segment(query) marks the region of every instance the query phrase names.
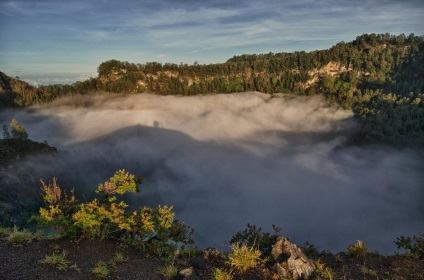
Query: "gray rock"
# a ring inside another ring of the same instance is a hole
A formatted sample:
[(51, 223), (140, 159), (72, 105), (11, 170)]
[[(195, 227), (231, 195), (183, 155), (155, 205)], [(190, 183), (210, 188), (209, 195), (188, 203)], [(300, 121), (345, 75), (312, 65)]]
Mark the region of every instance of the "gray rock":
[(273, 246), (271, 254), (277, 262), (273, 267), (273, 271), (285, 277), (289, 277), (295, 279), (305, 279), (311, 276), (314, 271), (315, 271), (316, 267), (313, 261), (307, 258), (306, 256), (298, 246), (292, 243), (287, 239), (282, 236), (278, 237), (276, 242)]
[(191, 267), (187, 268), (186, 268), (179, 271), (179, 274), (184, 277), (185, 277), (189, 276), (193, 274), (193, 268)]

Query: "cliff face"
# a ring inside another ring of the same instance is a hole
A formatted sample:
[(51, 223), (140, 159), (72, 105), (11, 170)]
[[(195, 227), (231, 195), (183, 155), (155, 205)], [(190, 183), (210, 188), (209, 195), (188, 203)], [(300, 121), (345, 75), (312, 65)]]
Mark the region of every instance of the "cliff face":
[(55, 154), (58, 152), (57, 149), (46, 144), (37, 142), (27, 139), (28, 140), (16, 139), (0, 139), (0, 166), (10, 160), (19, 159), (35, 154), (50, 154), (54, 153)]
[(23, 107), (29, 105), (35, 104), (40, 98), (43, 94), (43, 92), (25, 82), (18, 79), (7, 76), (4, 72), (0, 72), (0, 107), (17, 107), (15, 106)]
[(21, 80), (13, 78), (8, 76), (4, 73), (0, 71), (0, 92), (16, 92), (14, 93), (24, 94), (25, 92), (31, 90), (29, 91), (35, 90), (35, 88), (27, 83)]
[(0, 72), (0, 92), (11, 92), (12, 90), (11, 84), (10, 82), (12, 78), (11, 78), (2, 72)]

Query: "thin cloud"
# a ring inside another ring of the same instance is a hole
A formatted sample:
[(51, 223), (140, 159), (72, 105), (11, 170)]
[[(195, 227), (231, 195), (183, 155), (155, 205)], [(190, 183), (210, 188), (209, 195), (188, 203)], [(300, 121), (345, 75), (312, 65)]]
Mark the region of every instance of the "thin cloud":
[[(4, 28), (0, 29), (0, 34), (3, 39), (0, 43), (0, 53), (16, 53), (14, 54), (1, 56), (3, 71), (11, 71), (17, 67), (16, 62), (20, 60), (18, 53), (42, 52), (27, 64), (43, 72), (43, 66), (38, 61), (52, 62), (65, 53), (73, 61), (83, 63), (91, 58), (91, 68), (94, 72), (99, 63), (112, 56), (117, 59), (122, 58), (133, 63), (142, 63), (156, 59), (159, 53), (167, 53), (171, 63), (199, 61), (201, 63), (223, 62), (234, 55), (246, 53), (262, 53), (303, 50), (308, 51), (330, 47), (340, 41), (350, 41), (364, 33), (400, 33), (421, 35), (424, 15), (424, 1), (336, 1), (332, 0), (318, 1), (305, 0), (297, 1), (282, 1), (272, 0), (266, 1), (248, 0), (237, 3), (229, 1), (172, 1), (168, 0), (156, 1), (151, 0), (137, 1), (133, 0), (117, 1), (46, 1), (0, 1), (0, 23)], [(96, 61), (92, 60), (92, 49), (96, 49)], [(66, 71), (66, 66), (60, 66), (59, 71)], [(144, 56), (130, 54), (142, 52)]]
[(87, 1), (75, 1), (71, 2), (65, 1), (54, 1), (50, 0), (40, 1), (41, 0), (34, 1), (30, 0), (28, 1), (22, 0), (20, 1), (8, 1), (1, 4), (0, 3), (0, 7), (4, 8), (9, 12), (21, 14), (28, 16), (53, 15), (61, 15), (65, 14), (84, 10), (92, 8)]

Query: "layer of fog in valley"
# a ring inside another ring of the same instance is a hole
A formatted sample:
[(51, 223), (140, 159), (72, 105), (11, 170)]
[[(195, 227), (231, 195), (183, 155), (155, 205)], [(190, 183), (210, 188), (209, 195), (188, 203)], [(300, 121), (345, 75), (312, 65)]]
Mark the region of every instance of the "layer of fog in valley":
[(422, 154), (407, 149), (397, 150), (375, 147), (340, 147), (356, 128), (351, 112), (329, 106), (319, 97), (272, 96), (259, 93), (243, 93), (228, 95), (213, 95), (189, 97), (161, 96), (144, 94), (127, 97), (95, 97), (78, 101), (85, 107), (68, 106), (74, 101), (67, 99), (56, 102), (55, 106), (35, 108), (25, 111), (2, 111), (0, 121), (7, 124), (13, 116), (26, 127), (31, 139), (47, 142), (63, 151), (63, 166), (59, 176), (59, 184), (70, 184), (77, 189), (94, 190), (100, 182), (106, 181), (116, 170), (124, 168), (134, 174), (140, 174), (143, 178), (141, 193), (127, 197), (131, 206), (172, 204), (179, 218), (196, 229), (196, 243), (201, 247), (213, 246), (219, 249), (227, 249), (230, 237), (249, 223), (260, 226), (269, 231), (273, 223), (283, 229), (281, 233), (300, 245), (307, 241), (322, 250), (342, 251), (359, 239), (363, 240), (371, 249), (390, 254), (396, 250), (394, 242), (399, 235), (415, 235), (424, 228), (423, 182), (424, 176)]

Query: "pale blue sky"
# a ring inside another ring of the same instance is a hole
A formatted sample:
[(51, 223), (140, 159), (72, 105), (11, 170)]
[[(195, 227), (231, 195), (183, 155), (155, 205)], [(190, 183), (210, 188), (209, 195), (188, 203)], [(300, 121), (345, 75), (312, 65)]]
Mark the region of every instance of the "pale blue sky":
[(401, 1), (385, 0), (364, 1), (356, 0), (273, 0), (265, 1), (253, 0), (235, 1), (213, 0), (75, 0), (28, 0), (16, 1), (0, 0), (0, 70), (11, 76), (18, 76), (32, 84), (68, 83), (97, 76), (97, 68), (100, 63), (111, 59), (115, 59), (137, 63), (144, 63), (153, 61), (192, 64), (196, 61), (203, 64), (224, 62), (233, 56), (248, 53), (289, 52), (299, 50), (307, 51), (328, 48), (340, 41), (351, 41), (363, 33), (383, 33), (424, 35), (424, 0), (405, 0)]

